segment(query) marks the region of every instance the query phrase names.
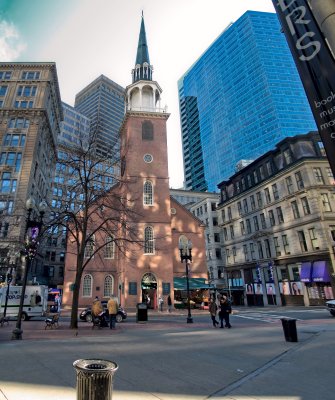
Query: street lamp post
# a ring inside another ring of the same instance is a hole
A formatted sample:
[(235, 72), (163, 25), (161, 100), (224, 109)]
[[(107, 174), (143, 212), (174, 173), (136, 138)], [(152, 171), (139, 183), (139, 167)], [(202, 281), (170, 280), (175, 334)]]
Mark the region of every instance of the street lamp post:
[(185, 260), (186, 268), (186, 274), (187, 294), (187, 300), (188, 310), (187, 323), (193, 323), (193, 319), (191, 315), (190, 299), (189, 282), (189, 264), (191, 263), (192, 259), (192, 242), (189, 240), (186, 244), (181, 242), (179, 243), (180, 257), (182, 263), (184, 259)]
[(8, 264), (9, 270), (6, 276), (6, 281), (7, 285), (5, 303), (3, 316), (5, 319), (7, 311), (8, 299), (9, 294), (10, 284), (12, 280), (12, 275), (13, 269), (15, 266), (15, 264), (11, 262), (10, 257), (8, 257)]
[(43, 217), (46, 209), (46, 205), (45, 201), (42, 201), (39, 206), (39, 217), (38, 221), (31, 219), (31, 214), (34, 207), (35, 203), (33, 199), (29, 198), (26, 203), (27, 213), (26, 225), (25, 232), (25, 254), (26, 262), (22, 284), (22, 288), (16, 326), (12, 333), (12, 340), (21, 340), (23, 331), (21, 328), (21, 324), (27, 281), (30, 267), (32, 260), (36, 257), (37, 250), (39, 243), (39, 238), (43, 223)]

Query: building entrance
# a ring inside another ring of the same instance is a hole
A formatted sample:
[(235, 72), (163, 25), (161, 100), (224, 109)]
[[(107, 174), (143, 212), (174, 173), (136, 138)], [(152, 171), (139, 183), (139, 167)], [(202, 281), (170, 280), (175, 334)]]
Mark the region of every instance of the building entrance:
[(147, 273), (143, 276), (141, 284), (142, 292), (142, 302), (147, 304), (148, 308), (153, 309), (157, 309), (157, 281), (155, 276), (151, 273)]

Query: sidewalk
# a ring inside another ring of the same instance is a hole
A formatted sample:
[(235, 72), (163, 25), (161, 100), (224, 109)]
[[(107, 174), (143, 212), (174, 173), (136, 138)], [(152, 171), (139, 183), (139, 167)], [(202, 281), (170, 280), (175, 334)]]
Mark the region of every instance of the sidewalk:
[(334, 366), (333, 362), (335, 353), (334, 348), (334, 342), (335, 330), (327, 332), (321, 332), (311, 337), (303, 343), (298, 343), (288, 351), (280, 355), (266, 364), (260, 369), (223, 389), (211, 397), (217, 399), (242, 400), (271, 400), (275, 399), (296, 400), (311, 400), (315, 399), (326, 400), (330, 400), (334, 398), (334, 387), (332, 383), (334, 376)]
[(137, 324), (133, 319), (119, 325), (116, 331), (91, 329), (91, 324), (80, 323), (78, 332), (68, 329), (68, 320), (60, 323), (60, 329), (44, 330), (44, 321), (24, 321), (23, 341), (10, 341), (11, 333), (15, 325), (14, 321), (0, 329), (0, 400), (76, 400), (74, 361), (81, 358), (94, 358), (112, 360), (120, 365), (113, 379), (114, 386), (113, 400), (198, 400), (202, 399), (237, 400), (330, 400), (334, 399), (333, 386), (333, 374), (335, 319), (298, 325), (298, 343), (285, 342), (280, 324), (259, 325), (251, 323), (243, 327), (229, 330), (210, 329), (208, 322), (181, 323), (178, 315), (186, 316), (187, 312), (179, 310), (171, 316), (171, 323), (162, 322), (151, 313), (152, 320), (145, 324)]

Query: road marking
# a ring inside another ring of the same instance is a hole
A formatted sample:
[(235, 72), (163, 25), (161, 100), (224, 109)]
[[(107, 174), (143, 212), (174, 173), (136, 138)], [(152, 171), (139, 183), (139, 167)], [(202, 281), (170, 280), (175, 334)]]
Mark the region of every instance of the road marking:
[[(249, 313), (244, 315), (242, 314), (235, 314), (234, 316), (241, 318), (254, 320), (269, 323), (277, 323), (278, 321), (279, 320), (283, 318), (287, 318), (286, 316), (282, 315), (271, 314), (263, 313), (259, 313), (255, 312), (257, 313)], [(300, 321), (300, 319), (297, 318), (295, 319)]]

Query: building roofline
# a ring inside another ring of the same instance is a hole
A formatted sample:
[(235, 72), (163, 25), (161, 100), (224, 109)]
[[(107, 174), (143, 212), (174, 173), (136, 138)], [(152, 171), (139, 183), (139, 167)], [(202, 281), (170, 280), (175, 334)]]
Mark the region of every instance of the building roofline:
[(77, 99), (79, 97), (92, 87), (93, 87), (98, 83), (101, 81), (107, 82), (108, 84), (112, 85), (115, 89), (120, 91), (124, 93), (126, 89), (109, 78), (102, 74), (96, 78), (81, 90), (75, 95), (75, 99)]

